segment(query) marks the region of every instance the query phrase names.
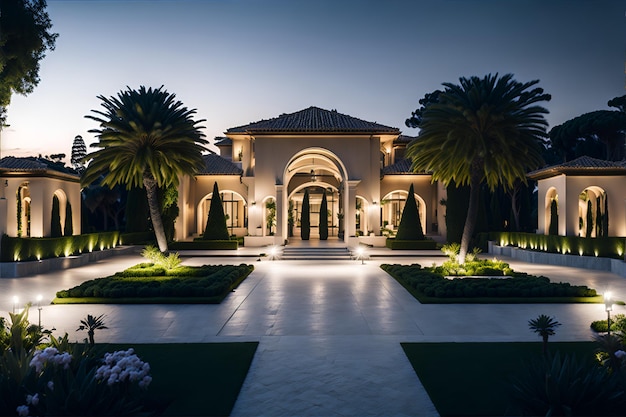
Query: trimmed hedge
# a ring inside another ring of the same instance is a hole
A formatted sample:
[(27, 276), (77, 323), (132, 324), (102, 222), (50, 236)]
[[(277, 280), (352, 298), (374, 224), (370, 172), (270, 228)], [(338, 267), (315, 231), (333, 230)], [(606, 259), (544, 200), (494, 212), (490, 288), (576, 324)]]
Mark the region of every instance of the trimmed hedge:
[(199, 267), (182, 266), (169, 271), (156, 267), (152, 264), (143, 263), (134, 266), (112, 276), (90, 280), (70, 289), (57, 292), (56, 296), (60, 299), (69, 298), (83, 298), (106, 299), (110, 302), (117, 302), (117, 299), (127, 299), (158, 298), (208, 298), (206, 302), (219, 302), (235, 287), (252, 272), (254, 266), (245, 264), (237, 265), (207, 265)]
[(380, 267), (407, 288), (413, 290), (416, 296), (422, 296), (426, 298), (455, 299), (454, 298), (470, 299), (474, 298), (479, 299), (491, 298), (495, 300), (503, 298), (530, 298), (577, 297), (597, 297), (596, 291), (585, 286), (574, 286), (568, 283), (552, 283), (547, 277), (530, 275), (523, 273), (515, 273), (509, 278), (478, 278), (474, 277), (449, 279), (429, 268), (423, 268), (417, 264), (410, 265), (384, 264)]
[(119, 238), (119, 231), (107, 232), (86, 234), (53, 238), (35, 238), (11, 237), (7, 235), (2, 235), (1, 252), (1, 258), (2, 262), (30, 261), (66, 256), (77, 255), (83, 253), (113, 248), (118, 244)]
[(126, 232), (120, 234), (119, 243), (122, 245), (141, 245), (152, 244), (156, 243), (155, 235), (153, 231), (143, 231), (139, 232)]
[(170, 250), (237, 250), (239, 244), (237, 240), (212, 240), (196, 239), (191, 242), (186, 241), (182, 242), (172, 242), (168, 245)]
[(623, 259), (626, 245), (626, 238), (622, 237), (610, 237), (588, 238), (572, 236), (538, 235), (539, 234), (516, 232), (491, 232), (489, 235), (489, 240), (494, 241), (501, 246), (516, 246), (522, 249), (554, 253), (588, 256), (594, 256), (612, 258)]
[(437, 242), (433, 240), (428, 239), (424, 240), (400, 240), (392, 238), (388, 238), (386, 241), (386, 247), (395, 250), (432, 250), (437, 249)]

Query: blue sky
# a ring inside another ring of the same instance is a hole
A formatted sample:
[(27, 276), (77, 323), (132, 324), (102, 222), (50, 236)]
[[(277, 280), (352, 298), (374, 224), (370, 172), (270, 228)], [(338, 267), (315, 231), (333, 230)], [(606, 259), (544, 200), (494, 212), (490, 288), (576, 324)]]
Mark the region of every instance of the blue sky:
[(626, 6), (623, 1), (601, 0), (315, 0), (178, 0), (140, 1), (48, 0), (48, 10), (58, 37), (57, 46), (41, 63), (41, 83), (29, 97), (14, 96), (8, 114), (9, 127), (2, 132), (2, 154), (19, 156), (56, 153), (70, 154), (73, 137), (81, 134), (88, 144), (96, 139), (88, 131), (97, 125), (83, 116), (100, 107), (98, 95), (112, 96), (127, 86), (164, 86), (189, 108), (194, 108), (205, 122), (207, 138), (212, 139), (231, 127), (296, 111), (313, 105), (402, 129), (404, 134), (417, 135), (417, 130), (407, 128), (403, 122), (418, 105), (418, 100), (445, 82), (457, 82), (460, 76), (513, 73), (518, 81), (541, 80), (539, 85), (554, 97), (547, 105), (551, 127), (583, 113), (606, 108), (608, 99), (625, 94), (626, 26)]

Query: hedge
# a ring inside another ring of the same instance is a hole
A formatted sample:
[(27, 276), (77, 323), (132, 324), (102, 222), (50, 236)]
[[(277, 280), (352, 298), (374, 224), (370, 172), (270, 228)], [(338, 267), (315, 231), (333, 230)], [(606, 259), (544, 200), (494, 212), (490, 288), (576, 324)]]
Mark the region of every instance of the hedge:
[(60, 299), (71, 298), (123, 299), (144, 298), (174, 298), (185, 297), (216, 298), (206, 302), (219, 302), (246, 277), (252, 272), (254, 266), (245, 264), (235, 265), (207, 265), (199, 267), (182, 266), (169, 271), (144, 263), (129, 268), (112, 276), (87, 281), (75, 287), (57, 292), (56, 296)]
[(568, 283), (553, 283), (546, 277), (528, 275), (524, 273), (515, 273), (509, 278), (456, 278), (450, 279), (428, 268), (422, 268), (417, 264), (410, 265), (384, 264), (380, 267), (405, 286), (412, 289), (417, 293), (426, 297), (439, 298), (464, 298), (468, 299), (475, 298), (533, 298), (574, 297), (593, 297), (597, 295), (596, 291), (585, 286), (575, 286)]
[(388, 238), (386, 241), (386, 247), (395, 250), (428, 250), (437, 249), (437, 242), (433, 240), (428, 239), (424, 240), (400, 240), (392, 238)]
[(608, 237), (588, 238), (573, 236), (537, 235), (539, 234), (516, 232), (491, 232), (489, 235), (489, 240), (494, 241), (501, 246), (516, 246), (522, 249), (564, 254), (568, 254), (584, 256), (592, 256), (623, 259), (626, 245), (626, 238), (622, 237)]
[(191, 242), (186, 241), (176, 242), (172, 242), (168, 245), (169, 249), (174, 250), (237, 250), (239, 245), (238, 240), (210, 240), (196, 239)]
[(13, 237), (6, 235), (2, 236), (1, 251), (0, 258), (4, 262), (29, 261), (75, 255), (83, 253), (113, 248), (119, 243), (119, 231), (107, 232), (86, 234), (53, 238), (35, 238)]
[(119, 243), (123, 245), (139, 245), (152, 244), (156, 243), (155, 235), (153, 231), (143, 231), (139, 232), (126, 232), (120, 234)]

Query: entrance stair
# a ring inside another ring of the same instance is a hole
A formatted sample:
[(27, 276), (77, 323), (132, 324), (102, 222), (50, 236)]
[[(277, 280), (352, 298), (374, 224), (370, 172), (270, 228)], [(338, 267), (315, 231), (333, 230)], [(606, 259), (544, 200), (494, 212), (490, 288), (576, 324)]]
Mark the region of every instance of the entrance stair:
[(288, 245), (284, 247), (280, 260), (325, 260), (329, 261), (336, 260), (348, 260), (352, 259), (351, 254), (347, 247), (340, 246), (320, 247), (290, 246)]

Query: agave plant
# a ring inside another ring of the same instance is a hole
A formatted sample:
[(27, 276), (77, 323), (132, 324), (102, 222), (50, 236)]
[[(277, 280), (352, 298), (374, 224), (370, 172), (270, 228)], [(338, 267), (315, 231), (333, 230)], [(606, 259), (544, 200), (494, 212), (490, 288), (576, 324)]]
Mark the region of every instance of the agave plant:
[(95, 330), (108, 329), (104, 324), (104, 320), (105, 315), (103, 314), (97, 317), (88, 314), (86, 318), (80, 321), (81, 324), (76, 331), (80, 331), (87, 330), (89, 342), (89, 346), (94, 346), (95, 342), (94, 338)]
[(562, 325), (552, 317), (550, 317), (544, 314), (540, 314), (536, 319), (529, 320), (528, 324), (530, 329), (534, 332), (539, 334), (542, 338), (543, 342), (543, 354), (547, 356), (547, 345), (549, 336), (555, 335), (555, 328)]

